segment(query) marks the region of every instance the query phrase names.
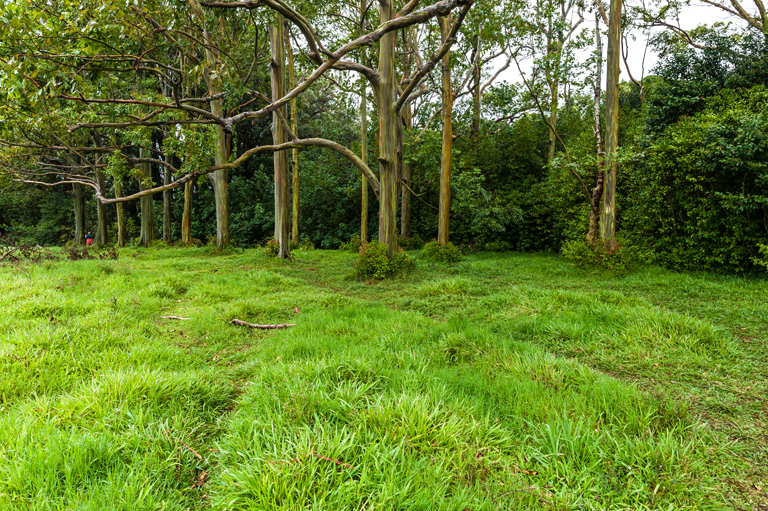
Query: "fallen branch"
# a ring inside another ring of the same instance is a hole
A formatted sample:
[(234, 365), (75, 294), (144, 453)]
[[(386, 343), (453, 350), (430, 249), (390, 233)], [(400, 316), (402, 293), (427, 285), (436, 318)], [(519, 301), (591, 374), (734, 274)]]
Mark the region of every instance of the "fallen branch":
[(159, 316), (163, 319), (185, 320), (189, 320), (192, 318), (187, 318), (176, 316)]
[(244, 321), (237, 319), (232, 319), (231, 324), (257, 329), (281, 329), (296, 326), (296, 324), (256, 324), (248, 323)]
[(331, 462), (344, 467), (347, 468), (354, 468), (350, 465), (318, 454), (311, 452), (310, 455), (323, 460)]
[(6, 257), (10, 256), (13, 252), (19, 249), (21, 247), (15, 247), (8, 251), (0, 257), (0, 262), (1, 262), (6, 259)]
[(197, 459), (202, 461), (203, 457), (188, 445), (183, 442), (179, 440), (179, 443), (184, 447), (188, 449)]

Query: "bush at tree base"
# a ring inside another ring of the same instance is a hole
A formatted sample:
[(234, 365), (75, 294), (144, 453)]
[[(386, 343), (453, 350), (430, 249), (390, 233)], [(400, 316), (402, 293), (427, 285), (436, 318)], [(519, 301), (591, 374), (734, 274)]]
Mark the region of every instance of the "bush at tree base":
[(414, 264), (407, 254), (403, 249), (399, 248), (391, 259), (387, 255), (387, 245), (375, 241), (361, 245), (355, 262), (354, 271), (355, 276), (360, 279), (374, 279), (381, 280), (387, 277), (409, 272), (413, 268)]

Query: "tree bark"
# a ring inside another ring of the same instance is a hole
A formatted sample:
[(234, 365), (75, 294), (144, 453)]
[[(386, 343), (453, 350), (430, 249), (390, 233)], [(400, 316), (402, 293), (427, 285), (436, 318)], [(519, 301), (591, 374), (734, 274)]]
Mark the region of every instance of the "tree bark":
[[(399, 118), (396, 109), (395, 43), (396, 39), (396, 30), (386, 34), (381, 38), (379, 48), (379, 92), (378, 96), (379, 124), (380, 201), (379, 220), (379, 242), (386, 245), (388, 255), (391, 259), (397, 250), (397, 221), (396, 217), (397, 201), (398, 160), (397, 147), (397, 125)], [(380, 23), (383, 24), (395, 18), (393, 0), (379, 0), (380, 8)]]
[[(400, 235), (402, 239), (409, 239), (411, 236), (411, 198), (412, 178), (412, 169), (410, 165), (403, 163), (402, 182), (406, 185), (402, 187), (401, 212), (401, 231)], [(405, 129), (410, 130), (412, 126), (412, 108), (410, 103), (403, 106), (403, 120)]]
[[(292, 150), (292, 240), (297, 246), (299, 242), (299, 149), (295, 146)], [(295, 80), (294, 57), (288, 32), (286, 30), (285, 39), (285, 46), (288, 58), (289, 87), (291, 91), (295, 86)], [(290, 103), (291, 113), (291, 129), (298, 137), (297, 99), (293, 98)]]
[[(151, 242), (155, 240), (155, 221), (154, 214), (153, 195), (147, 195), (140, 198), (141, 220), (141, 228), (139, 244), (145, 247), (149, 246)], [(140, 190), (148, 189), (153, 187), (151, 172), (151, 165), (143, 162), (140, 166), (140, 173), (139, 182)], [(147, 149), (142, 146), (140, 149), (140, 158), (149, 158)]]
[[(97, 208), (97, 230), (94, 242), (95, 244), (104, 245), (108, 244), (107, 218), (106, 211), (106, 206), (97, 200), (96, 202)], [(103, 172), (97, 169), (95, 172), (97, 183), (101, 191), (105, 189), (105, 178)]]
[(74, 242), (81, 245), (85, 243), (86, 225), (85, 211), (86, 207), (85, 195), (83, 185), (74, 182), (73, 187), (74, 210), (75, 214), (75, 231)]
[(481, 40), (479, 33), (478, 35), (474, 51), (473, 80), (474, 82), (472, 91), (473, 93), (473, 99), (472, 120), (470, 136), (473, 144), (473, 149), (477, 149), (480, 122), (481, 100)]
[[(222, 169), (209, 174), (214, 191), (217, 226), (217, 245), (221, 247), (230, 245), (230, 219), (228, 197), (228, 169)], [(214, 153), (215, 164), (220, 165), (227, 162), (229, 156), (226, 141), (226, 135), (222, 126), (216, 124), (217, 140)], [(212, 70), (206, 65), (204, 69), (204, 75), (209, 91), (209, 95), (214, 96), (220, 92), (220, 80), (217, 69)], [(214, 46), (210, 33), (204, 27), (203, 38), (206, 44), (205, 53), (207, 62), (214, 63), (214, 67), (218, 67), (218, 52), (213, 50)], [(190, 0), (191, 5), (201, 24), (205, 25), (205, 18), (197, 0)], [(222, 99), (211, 100), (211, 112), (217, 116), (222, 117)], [(222, 33), (223, 31), (223, 18), (220, 18)]]
[(192, 198), (194, 182), (189, 181), (184, 184), (184, 207), (182, 219), (181, 233), (182, 243), (188, 245), (192, 243), (191, 226)]
[(602, 94), (601, 73), (603, 61), (602, 52), (602, 43), (599, 25), (600, 20), (599, 13), (595, 12), (596, 61), (596, 74), (594, 88), (594, 99), (593, 108), (595, 125), (594, 130), (596, 137), (597, 171), (596, 187), (593, 189), (592, 200), (590, 207), (588, 230), (586, 241), (589, 243), (595, 243), (598, 238), (600, 209), (600, 201), (603, 192), (604, 172), (604, 156), (602, 136), (601, 117), (601, 98)]
[[(171, 243), (171, 190), (167, 190), (163, 192), (163, 241), (166, 243)], [(168, 166), (163, 169), (163, 182), (165, 186), (171, 184), (171, 172)], [(167, 163), (171, 163), (171, 156), (167, 153), (165, 157)]]
[[(367, 101), (366, 78), (361, 76), (361, 93), (360, 112), (361, 122), (360, 126), (361, 148), (361, 159), (367, 166), (368, 160), (368, 146), (367, 133), (368, 129), (367, 120)], [(368, 179), (362, 174), (362, 189), (361, 212), (361, 232), (360, 236), (363, 243), (368, 243), (368, 238), (367, 228), (368, 220)]]
[[(288, 161), (286, 150), (273, 152), (274, 168), (275, 220), (274, 238), (279, 245), (278, 258), (290, 258), (290, 199), (288, 177), (287, 173)], [(276, 19), (270, 27), (271, 64), (270, 68), (272, 97), (275, 102), (285, 94), (284, 74), (285, 70), (284, 33), (284, 18), (280, 15), (276, 15)], [(277, 145), (285, 142), (286, 136), (285, 130), (280, 120), (280, 115), (286, 116), (284, 106), (273, 112), (272, 123), (273, 143)]]
[[(125, 247), (125, 231), (124, 224), (123, 203), (116, 203), (117, 221), (117, 225), (118, 247), (121, 248)], [(119, 198), (122, 196), (121, 191), (121, 186), (119, 180), (115, 179), (114, 183), (115, 193), (115, 198)]]
[[(402, 184), (403, 182), (401, 197), (401, 224), (400, 237), (408, 240), (411, 236), (411, 196), (412, 180), (411, 178), (412, 170), (410, 166), (404, 162), (402, 164)], [(414, 27), (409, 27), (405, 33), (405, 37), (406, 51), (410, 51), (410, 55), (415, 55), (418, 51)], [(404, 126), (404, 130), (409, 131), (412, 127), (412, 108), (411, 103), (404, 103), (402, 110), (402, 119)], [(411, 79), (411, 64), (414, 58), (407, 56), (405, 64), (404, 78)], [(403, 149), (401, 137), (401, 154)]]
[(616, 211), (616, 184), (617, 166), (616, 153), (618, 149), (619, 89), (620, 58), (621, 54), (620, 43), (622, 0), (610, 0), (610, 7), (607, 59), (606, 110), (606, 150), (607, 156), (603, 196), (603, 205), (601, 215), (601, 238), (607, 249), (611, 250), (615, 247)]
[[(443, 114), (442, 144), (438, 224), (438, 244), (444, 247), (449, 241), (449, 226), (450, 214), (451, 186), (452, 128), (452, 117), (453, 95), (451, 85), (450, 60), (450, 51), (445, 54), (442, 60), (442, 92)], [(450, 16), (438, 17), (441, 34), (441, 39), (444, 43), (450, 29)]]

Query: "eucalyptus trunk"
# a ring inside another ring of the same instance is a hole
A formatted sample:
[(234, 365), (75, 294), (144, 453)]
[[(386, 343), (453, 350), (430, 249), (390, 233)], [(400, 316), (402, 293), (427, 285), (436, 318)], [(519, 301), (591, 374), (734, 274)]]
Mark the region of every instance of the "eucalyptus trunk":
[[(298, 245), (299, 241), (299, 149), (295, 146), (292, 150), (292, 242)], [(288, 33), (286, 30), (285, 39), (285, 47), (287, 52), (288, 60), (289, 87), (291, 91), (295, 86), (295, 66), (293, 53)], [(291, 113), (291, 129), (298, 137), (298, 122), (297, 101), (295, 97), (290, 101)]]
[[(147, 195), (140, 198), (141, 221), (141, 227), (139, 244), (145, 247), (149, 246), (151, 242), (155, 240), (155, 224), (153, 200), (153, 195)], [(139, 186), (142, 191), (153, 187), (151, 172), (151, 165), (148, 163), (143, 163), (139, 165), (140, 169)], [(142, 146), (140, 149), (140, 158), (144, 159), (149, 157), (147, 149)]]
[[(401, 230), (400, 237), (408, 240), (411, 236), (411, 199), (412, 177), (412, 167), (408, 164), (403, 162), (402, 173), (402, 181), (403, 183), (401, 205)], [(412, 111), (410, 103), (403, 106), (403, 116), (404, 128), (409, 131), (412, 126)]]
[[(166, 243), (171, 243), (171, 190), (165, 190), (163, 193), (163, 241)], [(164, 185), (171, 185), (171, 175), (170, 168), (166, 166), (163, 173), (163, 181)], [(166, 154), (165, 159), (166, 163), (171, 164), (171, 155)]]
[[(230, 245), (230, 217), (228, 197), (228, 169), (222, 169), (209, 174), (214, 193), (217, 227), (217, 245), (221, 247)], [(203, 37), (206, 43), (205, 53), (207, 62), (214, 63), (214, 72), (207, 66), (203, 69), (209, 95), (214, 96), (220, 92), (220, 80), (217, 67), (219, 54), (212, 49), (214, 45), (210, 34), (207, 29), (203, 29)], [(222, 126), (216, 125), (217, 140), (214, 150), (215, 165), (220, 165), (227, 162), (229, 156), (227, 148), (226, 135)], [(222, 118), (222, 99), (211, 100), (211, 113)], [(197, 0), (189, 0), (201, 23), (205, 23), (205, 19)], [(223, 32), (223, 18), (220, 18), (221, 24)]]
[(84, 189), (82, 184), (74, 183), (73, 186), (74, 211), (75, 215), (75, 231), (74, 242), (81, 245), (85, 243), (86, 227), (86, 205)]
[[(95, 244), (104, 245), (108, 244), (107, 218), (106, 211), (106, 206), (97, 200), (96, 202), (97, 208), (97, 230), (94, 242)], [(95, 172), (98, 186), (100, 190), (105, 190), (105, 178), (103, 172), (97, 169)]]
[[(290, 258), (290, 198), (288, 176), (288, 165), (287, 150), (273, 152), (274, 172), (275, 207), (275, 221), (274, 238), (279, 245), (278, 258)], [(285, 83), (284, 20), (281, 15), (276, 15), (275, 21), (270, 27), (270, 41), (272, 62), (270, 67), (272, 100), (276, 101), (285, 95)], [(285, 108), (284, 106), (273, 112), (272, 121), (273, 144), (277, 145), (285, 143), (286, 138), (285, 130), (279, 115), (285, 117)]]
[(599, 23), (599, 13), (595, 12), (596, 64), (596, 74), (594, 88), (594, 99), (593, 103), (594, 123), (595, 123), (594, 130), (596, 137), (597, 173), (596, 185), (593, 191), (590, 207), (588, 231), (586, 238), (587, 243), (595, 243), (598, 238), (600, 209), (600, 201), (603, 193), (604, 171), (604, 157), (601, 122), (601, 100), (602, 92), (601, 88), (602, 66), (603, 59), (602, 52), (602, 44)]
[(184, 184), (184, 205), (181, 228), (181, 235), (182, 243), (186, 245), (192, 244), (191, 225), (192, 202), (193, 188), (194, 185), (192, 181), (189, 181)]
[(606, 150), (607, 156), (603, 195), (603, 205), (601, 215), (601, 238), (609, 250), (615, 248), (616, 210), (616, 188), (618, 137), (619, 105), (619, 92), (621, 16), (622, 0), (610, 0), (610, 7), (607, 56), (606, 105)]
[[(391, 259), (397, 250), (397, 218), (396, 220), (398, 177), (397, 125), (399, 118), (396, 109), (395, 43), (396, 39), (396, 30), (384, 35), (381, 39), (379, 49), (379, 92), (378, 96), (379, 128), (380, 198), (379, 223), (379, 242), (386, 245), (388, 255)], [(392, 0), (380, 0), (380, 21), (383, 25), (396, 17)]]
[(472, 116), (472, 121), (470, 135), (473, 145), (473, 149), (477, 149), (480, 122), (481, 112), (481, 57), (480, 36), (478, 36), (474, 51), (475, 55), (473, 70), (473, 80), (474, 82), (472, 90), (473, 99)]
[[(367, 133), (368, 129), (367, 114), (367, 100), (366, 81), (365, 77), (361, 77), (361, 92), (360, 113), (361, 121), (360, 126), (361, 148), (361, 159), (367, 166), (368, 160), (368, 146)], [(368, 220), (368, 191), (369, 185), (366, 177), (362, 174), (361, 227), (361, 232), (360, 236), (363, 243), (368, 243), (368, 238), (367, 228)]]
[[(117, 225), (118, 247), (121, 248), (125, 247), (125, 231), (124, 222), (123, 203), (121, 202), (116, 203)], [(116, 178), (114, 182), (115, 193), (115, 197), (118, 198), (122, 197), (120, 181)]]
[[(445, 246), (449, 241), (450, 201), (451, 197), (451, 158), (453, 137), (452, 132), (452, 118), (453, 96), (451, 85), (450, 60), (450, 51), (445, 54), (442, 60), (442, 114), (443, 118), (441, 163), (438, 223), (438, 236), (437, 241), (440, 246)], [(438, 18), (442, 41), (444, 43), (450, 29), (450, 16), (441, 17)]]
[[(403, 240), (411, 238), (411, 200), (412, 178), (412, 167), (403, 161), (402, 164), (402, 175), (401, 180), (402, 184), (401, 205), (400, 236)], [(404, 77), (411, 80), (411, 66), (413, 59), (412, 55), (415, 55), (418, 51), (414, 27), (409, 27), (405, 33), (406, 50), (409, 54), (405, 62), (405, 68)], [(408, 102), (403, 105), (402, 114), (402, 121), (404, 126), (404, 130), (409, 131), (412, 127), (412, 110), (411, 103)], [(402, 155), (403, 148), (401, 136), (400, 150)]]

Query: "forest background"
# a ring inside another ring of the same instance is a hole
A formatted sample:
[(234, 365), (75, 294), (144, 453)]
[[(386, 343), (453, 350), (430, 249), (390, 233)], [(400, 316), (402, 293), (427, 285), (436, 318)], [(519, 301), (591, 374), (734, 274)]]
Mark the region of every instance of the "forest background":
[[(284, 2), (72, 2), (0, 2), (4, 32), (0, 55), (0, 234), (43, 245), (82, 243), (86, 232), (94, 232), (99, 244), (149, 245), (155, 240), (250, 246), (278, 238), (290, 228), (293, 243), (333, 250), (360, 233), (367, 239), (380, 230), (379, 199), (361, 193), (361, 170), (367, 164), (394, 206), (400, 247), (417, 248), (440, 234), (441, 187), (450, 190), (450, 240), (467, 251), (574, 251), (585, 244), (595, 192), (602, 196), (605, 121), (602, 73), (606, 59), (595, 35), (608, 32), (609, 6), (560, 0), (450, 2), (393, 4), (307, 3), (288, 8)], [(623, 82), (618, 85), (618, 151), (606, 155), (618, 165), (616, 196), (617, 239), (647, 260), (670, 268), (750, 272), (760, 268), (760, 250), (768, 240), (768, 20), (761, 0), (755, 0), (753, 12), (737, 3), (705, 2), (734, 21), (684, 30), (679, 24), (687, 5), (624, 3), (619, 41)], [(393, 45), (394, 97), (400, 99), (394, 171), (382, 153), (382, 73), (386, 74), (376, 37)], [(659, 60), (646, 77), (627, 74), (626, 59), (630, 49), (655, 52)], [(163, 185), (167, 189), (113, 206), (96, 200), (131, 195)], [(418, 22), (372, 38), (387, 17)], [(396, 174), (394, 195), (386, 190), (384, 172)], [(349, 47), (344, 60), (333, 61), (336, 49)]]

